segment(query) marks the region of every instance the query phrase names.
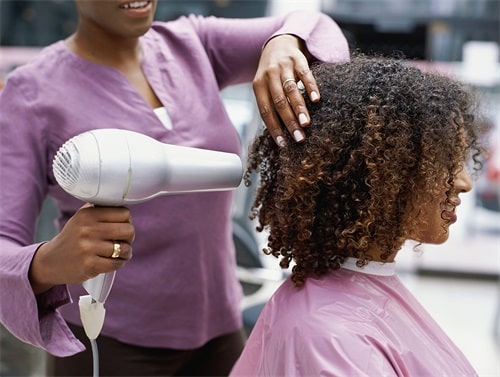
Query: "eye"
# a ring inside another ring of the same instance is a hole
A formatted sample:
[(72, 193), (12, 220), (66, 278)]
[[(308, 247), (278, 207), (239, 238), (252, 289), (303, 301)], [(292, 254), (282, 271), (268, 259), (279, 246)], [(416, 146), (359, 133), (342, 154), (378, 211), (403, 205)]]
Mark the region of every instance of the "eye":
[(476, 172), (476, 164), (473, 159), (474, 158), (470, 157), (464, 162), (463, 162), (457, 171), (457, 174), (462, 173), (460, 172), (465, 171), (469, 176), (473, 176)]

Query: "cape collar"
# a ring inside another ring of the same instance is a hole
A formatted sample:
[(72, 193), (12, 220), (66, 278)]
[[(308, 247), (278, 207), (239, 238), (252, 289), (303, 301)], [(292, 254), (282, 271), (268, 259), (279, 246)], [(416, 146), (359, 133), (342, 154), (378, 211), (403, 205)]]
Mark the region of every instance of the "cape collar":
[(368, 263), (368, 264), (361, 268), (356, 265), (357, 259), (355, 258), (347, 258), (341, 266), (341, 268), (361, 273), (382, 276), (391, 276), (395, 275), (395, 262), (382, 262), (372, 261)]

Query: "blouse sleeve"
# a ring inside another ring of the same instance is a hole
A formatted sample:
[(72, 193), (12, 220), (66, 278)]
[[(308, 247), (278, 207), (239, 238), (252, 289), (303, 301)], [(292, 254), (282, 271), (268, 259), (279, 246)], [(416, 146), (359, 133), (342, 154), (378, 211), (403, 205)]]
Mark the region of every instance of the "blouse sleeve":
[(85, 348), (74, 336), (57, 310), (59, 306), (71, 302), (66, 286), (57, 286), (40, 295), (35, 296), (28, 277), (31, 262), (40, 244), (33, 244), (36, 221), (47, 190), (47, 167), (46, 140), (43, 130), (43, 117), (36, 114), (36, 105), (38, 94), (36, 83), (27, 86), (19, 76), (8, 80), (0, 95), (0, 232), (0, 322), (15, 336), (22, 341), (44, 349), (57, 356), (67, 356), (81, 351)]
[(269, 17), (250, 19), (224, 19), (213, 17), (190, 16), (190, 20), (197, 32), (211, 60), (220, 87), (251, 81), (255, 74), (261, 52), (263, 47), (269, 39), (281, 34), (292, 34), (302, 39), (311, 54), (316, 60), (330, 62), (341, 62), (349, 60), (349, 50), (347, 41), (338, 25), (328, 16), (320, 12), (306, 11), (294, 11), (283, 17)]

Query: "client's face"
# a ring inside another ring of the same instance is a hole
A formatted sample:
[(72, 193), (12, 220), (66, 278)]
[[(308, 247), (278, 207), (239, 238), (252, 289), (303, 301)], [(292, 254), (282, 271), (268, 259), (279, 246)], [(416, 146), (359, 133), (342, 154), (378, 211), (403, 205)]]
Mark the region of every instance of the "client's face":
[(434, 199), (432, 202), (421, 205), (419, 218), (421, 226), (411, 231), (411, 238), (422, 243), (440, 244), (446, 241), (449, 236), (449, 227), (457, 221), (456, 207), (462, 203), (458, 194), (467, 192), (472, 189), (472, 181), (470, 176), (466, 169), (462, 169), (456, 176), (452, 191), (453, 193), (448, 202), (446, 199), (446, 194), (447, 188), (444, 181), (436, 187), (433, 197)]

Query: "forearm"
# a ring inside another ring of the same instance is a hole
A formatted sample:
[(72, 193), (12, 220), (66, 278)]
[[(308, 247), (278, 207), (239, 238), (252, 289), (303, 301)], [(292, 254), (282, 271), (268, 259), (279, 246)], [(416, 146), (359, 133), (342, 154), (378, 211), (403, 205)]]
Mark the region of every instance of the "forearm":
[(349, 54), (347, 42), (339, 27), (330, 17), (318, 12), (294, 12), (282, 17), (268, 17), (252, 19), (225, 19), (194, 17), (188, 18), (197, 32), (210, 60), (219, 83), (222, 88), (228, 85), (251, 81), (255, 74), (262, 50), (270, 40), (277, 36), (286, 34), (295, 36), (300, 44), (300, 48), (310, 60), (335, 61), (349, 60)]
[(340, 28), (333, 19), (323, 13), (315, 12), (292, 12), (285, 17), (283, 24), (278, 30), (274, 32), (272, 37), (282, 34), (292, 34), (299, 38), (302, 42), (300, 46), (301, 51), (305, 54), (309, 61), (316, 60), (328, 62), (340, 62), (349, 60), (349, 47), (346, 39)]

